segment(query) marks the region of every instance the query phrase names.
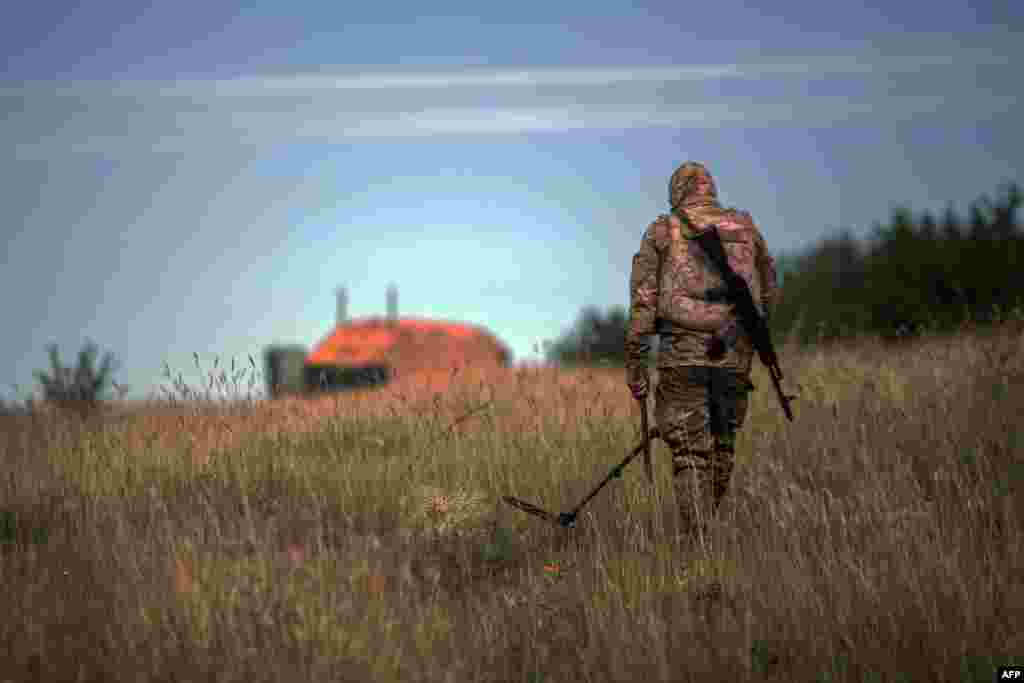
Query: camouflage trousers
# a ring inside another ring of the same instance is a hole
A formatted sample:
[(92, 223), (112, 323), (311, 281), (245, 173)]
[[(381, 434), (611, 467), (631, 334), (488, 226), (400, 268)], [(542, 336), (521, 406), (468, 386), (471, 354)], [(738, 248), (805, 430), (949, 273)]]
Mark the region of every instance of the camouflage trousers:
[(747, 374), (724, 368), (690, 366), (658, 368), (659, 379), (655, 393), (656, 402), (655, 415), (659, 429), (672, 454), (674, 482), (684, 533), (691, 535), (702, 534), (727, 492), (734, 465), (736, 436), (743, 424), (748, 408), (748, 394), (754, 388)]

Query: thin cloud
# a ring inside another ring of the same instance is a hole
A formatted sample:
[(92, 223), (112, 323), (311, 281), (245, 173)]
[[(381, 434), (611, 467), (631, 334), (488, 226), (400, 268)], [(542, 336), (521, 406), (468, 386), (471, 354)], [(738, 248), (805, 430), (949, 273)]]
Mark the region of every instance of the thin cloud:
[[(1008, 58), (986, 51), (971, 51), (956, 55), (914, 56), (864, 59), (852, 56), (828, 56), (793, 62), (673, 66), (553, 68), (543, 69), (510, 69), (423, 73), (303, 74), (285, 77), (249, 77), (206, 81), (184, 81), (177, 84), (180, 93), (206, 87), (221, 96), (283, 94), (348, 90), (380, 90), (443, 89), (473, 87), (600, 87), (623, 83), (659, 83), (703, 81), (736, 78), (811, 76), (889, 72), (913, 72), (932, 67), (1003, 65), (1008, 64)], [(164, 90), (168, 95), (176, 92), (174, 87)]]
[(469, 68), (457, 70), (425, 71), (343, 70), (280, 76), (258, 75), (224, 79), (202, 79), (45, 82), (31, 82), (0, 87), (0, 95), (13, 96), (34, 92), (73, 96), (101, 92), (113, 95), (137, 96), (141, 95), (245, 97), (278, 95), (288, 97), (336, 91), (423, 90), (471, 88), (533, 88), (552, 87), (575, 88), (601, 87), (624, 83), (662, 83), (774, 77), (909, 73), (935, 67), (973, 68), (977, 66), (1009, 64), (1009, 58), (989, 50), (963, 49), (953, 55), (883, 56), (830, 55), (805, 57), (796, 61), (759, 62), (730, 64), (548, 68)]
[[(817, 97), (798, 102), (754, 102), (706, 103), (684, 107), (656, 105), (609, 108), (592, 107), (492, 109), (477, 108), (433, 109), (411, 113), (380, 112), (375, 115), (307, 117), (277, 112), (232, 112), (230, 126), (195, 126), (189, 133), (154, 135), (140, 149), (141, 130), (129, 135), (89, 135), (77, 138), (69, 130), (36, 144), (13, 142), (18, 158), (44, 158), (53, 153), (71, 152), (121, 156), (142, 150), (148, 153), (178, 153), (201, 152), (235, 143), (241, 147), (286, 145), (292, 143), (340, 144), (361, 142), (479, 136), (489, 137), (591, 130), (617, 130), (647, 128), (715, 129), (724, 127), (815, 126), (838, 124), (856, 118), (882, 118), (888, 121), (944, 112), (952, 104), (946, 96), (896, 96), (869, 102), (855, 101), (842, 97)], [(972, 104), (970, 114), (977, 117), (1009, 109), (1016, 105), (1015, 97), (994, 97)]]
[[(141, 153), (193, 153), (236, 146), (241, 148), (307, 143), (324, 144), (448, 137), (494, 137), (589, 130), (620, 130), (663, 127), (699, 129), (752, 126), (827, 125), (875, 115), (903, 118), (939, 112), (980, 118), (1016, 107), (1016, 97), (976, 91), (974, 75), (978, 66), (1007, 64), (1010, 60), (991, 51), (962, 51), (946, 56), (879, 57), (829, 56), (788, 62), (652, 67), (509, 69), (341, 73), (211, 80), (79, 82), (4, 89), (3, 94), (19, 93), (20, 105), (0, 136), (0, 140), (20, 158), (50, 158), (71, 152), (117, 156)], [(845, 89), (846, 95), (809, 95), (801, 83), (828, 75), (865, 76), (849, 87), (869, 89), (864, 94)], [(715, 81), (731, 78), (757, 79), (741, 96), (725, 94)], [(932, 91), (901, 91), (893, 86), (899, 73), (921, 82), (931, 80)], [(687, 81), (704, 86), (667, 88), (663, 85)]]
[[(845, 97), (816, 97), (797, 102), (759, 102), (748, 98), (674, 106), (654, 103), (619, 107), (533, 107), (490, 109), (474, 108), (437, 108), (409, 114), (385, 115), (353, 121), (336, 118), (303, 121), (300, 125), (281, 131), (290, 121), (284, 116), (268, 119), (253, 118), (247, 126), (245, 113), (236, 116), (236, 124), (254, 137), (272, 133), (275, 129), (298, 138), (316, 139), (326, 142), (341, 142), (363, 138), (413, 137), (443, 135), (501, 135), (595, 129), (622, 129), (660, 127), (691, 128), (716, 128), (728, 125), (816, 125), (840, 122), (855, 116), (879, 116), (903, 118), (941, 111), (951, 104), (947, 96), (891, 96), (869, 102), (852, 101)], [(990, 97), (978, 112), (995, 111), (1014, 106), (1016, 97)]]

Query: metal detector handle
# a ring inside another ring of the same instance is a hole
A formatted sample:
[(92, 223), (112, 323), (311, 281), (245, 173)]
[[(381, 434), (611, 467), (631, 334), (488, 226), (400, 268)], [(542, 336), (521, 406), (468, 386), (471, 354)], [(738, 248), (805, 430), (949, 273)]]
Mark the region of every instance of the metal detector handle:
[(640, 402), (642, 435), (643, 441), (642, 445), (644, 450), (644, 467), (647, 478), (650, 483), (654, 481), (652, 460), (651, 453), (651, 438), (649, 433), (648, 406), (647, 397), (645, 396)]

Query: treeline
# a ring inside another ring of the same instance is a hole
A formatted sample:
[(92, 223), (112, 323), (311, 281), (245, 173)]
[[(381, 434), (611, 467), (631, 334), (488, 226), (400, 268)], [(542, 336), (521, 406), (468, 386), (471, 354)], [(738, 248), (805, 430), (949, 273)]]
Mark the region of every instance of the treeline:
[(952, 332), (964, 324), (989, 325), (1020, 313), (1024, 300), (1024, 276), (1019, 265), (1024, 254), (1024, 237), (1016, 215), (1022, 201), (1018, 186), (1010, 185), (995, 202), (985, 197), (971, 204), (967, 217), (958, 216), (950, 206), (938, 218), (927, 212), (915, 217), (908, 208), (895, 209), (888, 225), (875, 224), (872, 239), (863, 244), (846, 231), (825, 240), (798, 257), (784, 280), (781, 300), (770, 320), (775, 334), (794, 337), (803, 345), (858, 336), (911, 337), (926, 332)]
[[(1022, 198), (1017, 185), (1006, 186), (995, 201), (985, 196), (970, 205), (967, 216), (960, 216), (949, 206), (939, 218), (927, 212), (915, 216), (907, 207), (895, 210), (888, 225), (876, 224), (870, 239), (860, 242), (846, 229), (800, 253), (777, 255), (782, 295), (769, 320), (775, 339), (793, 338), (803, 346), (857, 337), (907, 338), (926, 333), (952, 332), (965, 324), (985, 326), (1010, 318), (1024, 318), (1024, 272), (1020, 267), (1024, 253), (1024, 236), (1017, 218)], [(562, 364), (621, 364), (628, 314), (624, 307), (613, 307), (606, 313), (589, 306), (564, 336), (547, 345), (547, 359)]]

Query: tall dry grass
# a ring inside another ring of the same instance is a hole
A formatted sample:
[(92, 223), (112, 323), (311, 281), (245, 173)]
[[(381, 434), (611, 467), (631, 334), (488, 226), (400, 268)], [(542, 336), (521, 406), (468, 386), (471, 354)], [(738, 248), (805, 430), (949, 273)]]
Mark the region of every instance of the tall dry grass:
[(409, 380), (377, 393), (219, 407), (178, 402), (83, 423), (45, 414), (4, 418), (1, 436), (4, 479), (0, 484), (0, 681), (841, 681), (989, 681), (995, 666), (1024, 654), (1024, 525), (1024, 348), (1019, 329), (988, 336), (966, 335), (898, 348), (872, 342), (820, 351), (781, 350), (788, 386), (800, 385), (796, 424), (786, 424), (760, 367), (730, 496), (706, 539), (695, 547), (680, 545), (666, 448), (657, 445), (657, 483), (652, 493), (637, 466), (588, 505), (576, 530), (554, 528), (497, 502), (503, 493), (529, 499), (554, 511), (567, 510), (637, 442), (637, 413), (618, 371), (513, 370), (419, 385)]

